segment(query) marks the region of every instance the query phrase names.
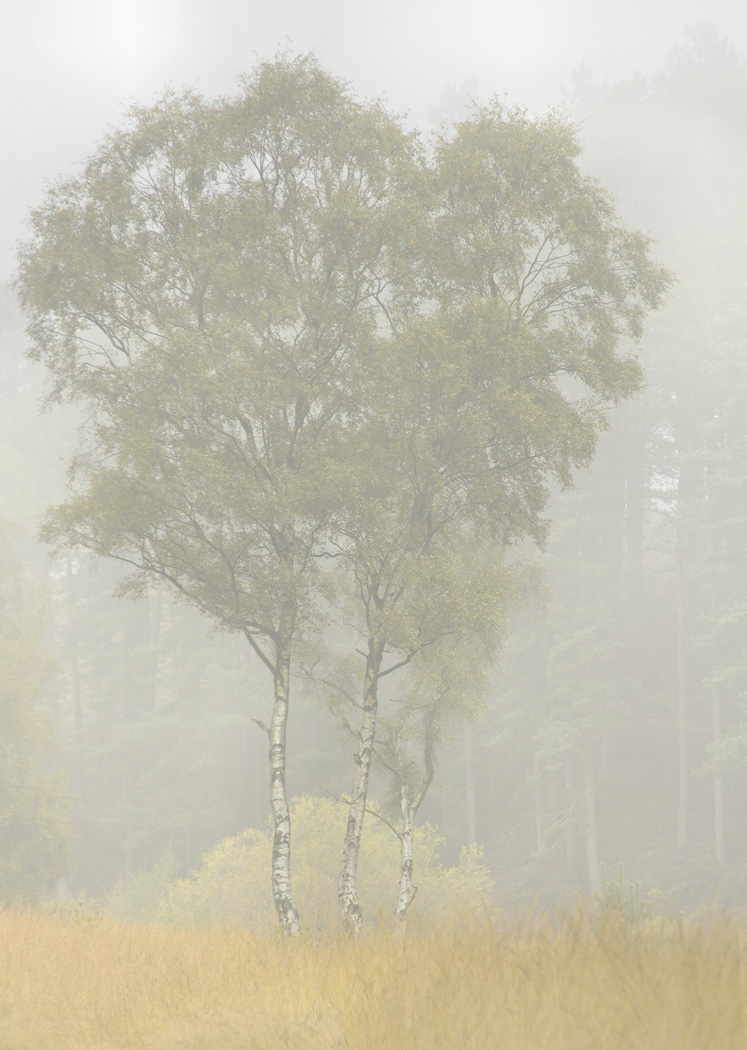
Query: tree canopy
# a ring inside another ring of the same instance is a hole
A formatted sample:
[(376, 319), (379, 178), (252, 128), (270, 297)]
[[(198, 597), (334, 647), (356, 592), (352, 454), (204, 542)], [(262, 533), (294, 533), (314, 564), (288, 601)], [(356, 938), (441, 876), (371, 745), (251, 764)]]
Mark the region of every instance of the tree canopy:
[[(558, 113), (538, 120), (495, 103), (477, 110), (430, 151), (379, 104), (361, 102), (312, 58), (280, 56), (242, 79), (236, 97), (211, 102), (188, 90), (132, 111), (126, 124), (103, 141), (78, 177), (57, 184), (31, 219), (31, 236), (20, 252), (19, 285), (35, 356), (52, 374), (51, 400), (80, 402), (87, 408), (67, 502), (51, 510), (44, 535), (60, 545), (78, 545), (131, 564), (134, 593), (153, 577), (167, 582), (222, 629), (243, 634), (274, 677), (274, 708), (268, 732), (274, 821), (273, 893), (280, 924), (293, 933), (299, 921), (290, 886), (290, 819), (285, 788), (285, 741), (292, 655), (302, 637), (320, 625), (319, 596), (329, 583), (322, 559), (338, 557), (369, 612), (366, 683), (376, 685), (386, 651), (416, 652), (412, 625), (423, 620), (422, 594), (435, 557), (448, 562), (460, 545), (493, 539), (497, 551), (527, 535), (542, 539), (549, 481), (570, 484), (573, 468), (588, 461), (612, 403), (636, 389), (641, 374), (623, 338), (638, 339), (644, 314), (660, 302), (668, 277), (650, 258), (648, 241), (622, 226), (604, 189), (578, 171), (576, 130)], [(375, 693), (369, 695), (372, 724), (361, 738), (364, 750), (374, 741)]]
[[(422, 293), (397, 320), (392, 335), (350, 365), (361, 370), (361, 401), (366, 408), (343, 435), (345, 450), (339, 461), (355, 463), (352, 497), (333, 516), (333, 537), (355, 580), (367, 653), (349, 823), (340, 881), (341, 910), (359, 921), (354, 887), (356, 858), (376, 729), (378, 680), (446, 634), (462, 630), (465, 617), (452, 579), (452, 608), (445, 599), (435, 615), (430, 597), (445, 563), (459, 560), (461, 550), (490, 542), (497, 563), (508, 545), (530, 537), (541, 543), (546, 536), (545, 510), (552, 482), (568, 487), (574, 469), (589, 462), (613, 404), (636, 390), (642, 374), (621, 339), (640, 337), (643, 315), (658, 304), (669, 279), (650, 259), (648, 239), (623, 227), (605, 190), (578, 170), (575, 130), (558, 114), (534, 121), (523, 112), (494, 103), (476, 109), (450, 136), (439, 139), (427, 168), (431, 199), (411, 286), (422, 280)], [(496, 623), (514, 595), (511, 585), (499, 571), (494, 577)]]

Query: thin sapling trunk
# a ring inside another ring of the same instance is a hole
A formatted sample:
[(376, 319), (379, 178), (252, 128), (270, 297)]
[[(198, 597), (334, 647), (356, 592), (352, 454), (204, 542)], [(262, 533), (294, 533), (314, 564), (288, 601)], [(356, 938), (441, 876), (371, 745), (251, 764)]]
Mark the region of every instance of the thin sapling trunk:
[(414, 860), (413, 855), (413, 842), (416, 814), (434, 778), (434, 752), (433, 723), (430, 719), (426, 726), (426, 733), (424, 745), (424, 761), (425, 771), (417, 791), (412, 795), (405, 769), (400, 772), (400, 806), (402, 823), (399, 835), (400, 841), (400, 872), (399, 889), (396, 910), (396, 928), (398, 938), (404, 939), (407, 925), (408, 911), (416, 895), (417, 887), (413, 887)]
[(384, 647), (383, 642), (377, 635), (369, 638), (364, 684), (363, 707), (360, 729), (358, 733), (358, 749), (355, 755), (355, 770), (338, 884), (338, 899), (344, 925), (348, 931), (357, 936), (362, 926), (362, 911), (359, 903), (357, 889), (357, 869), (375, 739), (378, 705), (378, 684)]
[[(269, 778), (270, 802), (273, 819), (271, 878), (273, 900), (279, 924), (285, 936), (298, 936), (300, 932), (300, 918), (291, 888), (290, 869), (291, 847), (291, 823), (286, 784), (286, 737), (290, 692), (291, 646), (295, 615), (293, 609), (286, 609), (281, 618), (281, 625), (276, 641), (274, 666), (272, 666), (274, 690), (272, 716), (269, 728), (257, 720), (258, 725), (267, 732), (269, 743)], [(249, 638), (256, 651), (256, 642)]]

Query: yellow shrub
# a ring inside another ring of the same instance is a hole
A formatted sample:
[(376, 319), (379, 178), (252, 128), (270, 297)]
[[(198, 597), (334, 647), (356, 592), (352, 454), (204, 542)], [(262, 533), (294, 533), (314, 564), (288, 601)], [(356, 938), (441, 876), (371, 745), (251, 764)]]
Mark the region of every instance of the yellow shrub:
[[(201, 866), (189, 877), (169, 884), (156, 909), (162, 922), (205, 925), (222, 923), (271, 928), (275, 924), (270, 887), (271, 833), (248, 829), (224, 841), (203, 857)], [(337, 918), (337, 878), (347, 815), (346, 808), (329, 799), (302, 797), (292, 801), (292, 885), (305, 927), (321, 928)], [(444, 841), (433, 827), (426, 824), (416, 830), (414, 849), (414, 884), (419, 889), (410, 913), (414, 922), (459, 914), (469, 918), (482, 915), (492, 902), (492, 883), (477, 848), (463, 852), (458, 865), (444, 868), (438, 857)], [(396, 901), (399, 873), (399, 841), (390, 829), (373, 817), (368, 815), (363, 835), (359, 871), (359, 895), (365, 916), (378, 921), (391, 915)]]

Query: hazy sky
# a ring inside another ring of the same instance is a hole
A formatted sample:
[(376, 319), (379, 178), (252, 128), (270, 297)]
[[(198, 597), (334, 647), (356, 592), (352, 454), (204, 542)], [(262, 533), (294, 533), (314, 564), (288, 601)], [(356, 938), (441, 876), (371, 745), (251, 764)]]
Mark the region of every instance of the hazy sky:
[(72, 169), (108, 126), (115, 126), (128, 102), (151, 100), (165, 84), (197, 83), (207, 94), (232, 91), (235, 74), (251, 67), (256, 56), (270, 56), (281, 45), (300, 51), (313, 50), (328, 69), (352, 81), (363, 95), (385, 95), (392, 107), (421, 123), (444, 86), (478, 76), (481, 96), (504, 92), (511, 101), (539, 108), (560, 100), (560, 88), (581, 63), (590, 64), (596, 79), (616, 79), (661, 67), (670, 48), (682, 42), (686, 27), (708, 20), (744, 55), (747, 51), (747, 2), (740, 0), (542, 0), (522, 4), (500, 0), (258, 0), (125, 0), (119, 5), (104, 0), (27, 0), (11, 11), (6, 4), (0, 54), (2, 141), (5, 147), (0, 224), (0, 280), (7, 279), (13, 268), (12, 244), (22, 234), (24, 214), (42, 197), (44, 182)]

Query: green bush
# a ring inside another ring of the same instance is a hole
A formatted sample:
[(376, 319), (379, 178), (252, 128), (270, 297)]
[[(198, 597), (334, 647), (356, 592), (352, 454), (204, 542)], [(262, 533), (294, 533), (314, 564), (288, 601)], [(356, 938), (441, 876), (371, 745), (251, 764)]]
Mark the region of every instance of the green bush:
[[(188, 877), (168, 884), (158, 903), (157, 917), (167, 923), (208, 925), (231, 924), (254, 927), (273, 927), (275, 922), (270, 887), (271, 833), (250, 829), (223, 841), (203, 857), (201, 866)], [(337, 878), (347, 815), (347, 808), (327, 799), (300, 797), (291, 803), (293, 833), (292, 844), (292, 885), (305, 927), (321, 928), (337, 918)], [(444, 867), (438, 857), (444, 841), (435, 828), (427, 824), (417, 829), (414, 846), (414, 884), (419, 888), (410, 913), (412, 921), (434, 921), (456, 914), (469, 918), (480, 917), (492, 902), (492, 882), (481, 860), (481, 849), (464, 850), (457, 866)], [(399, 841), (390, 829), (374, 817), (368, 815), (363, 837), (359, 870), (359, 894), (365, 916), (378, 921), (392, 916), (396, 901), (399, 873)]]

